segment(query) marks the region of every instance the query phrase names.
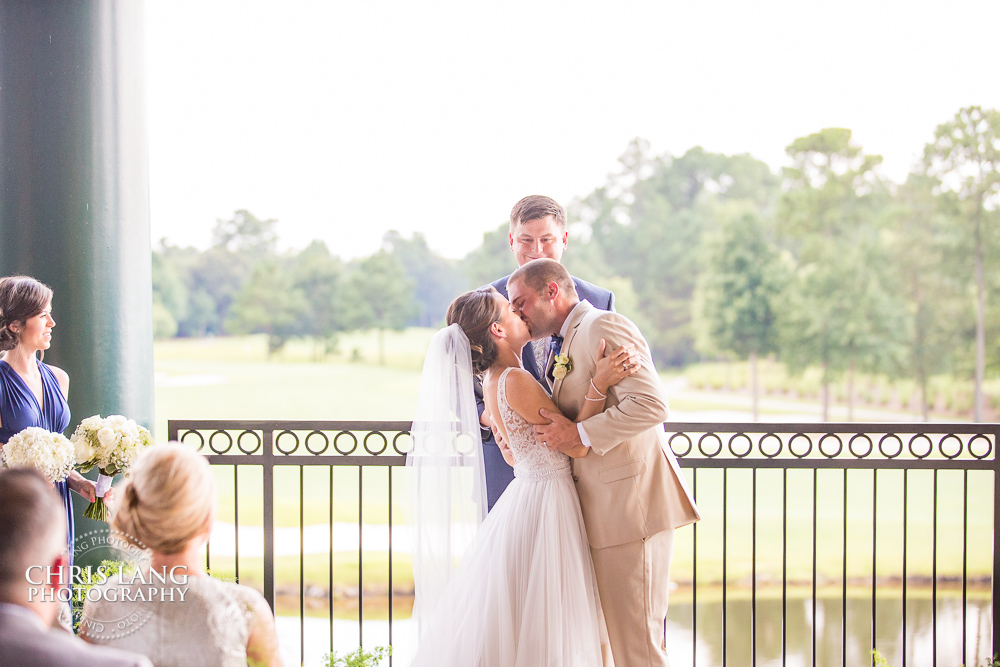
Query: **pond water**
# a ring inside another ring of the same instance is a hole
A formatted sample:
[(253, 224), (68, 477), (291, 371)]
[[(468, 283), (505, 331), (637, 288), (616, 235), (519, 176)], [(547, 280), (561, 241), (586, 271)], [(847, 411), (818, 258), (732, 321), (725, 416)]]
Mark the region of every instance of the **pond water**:
[[(668, 646), (673, 666), (711, 667), (723, 664), (724, 647), (727, 667), (768, 667), (813, 665), (813, 627), (815, 631), (816, 667), (842, 665), (842, 599), (838, 598), (818, 598), (814, 622), (811, 599), (790, 598), (787, 603), (787, 624), (782, 628), (780, 599), (757, 599), (756, 662), (752, 661), (751, 608), (750, 600), (729, 600), (724, 643), (722, 602), (698, 603), (696, 641), (692, 642), (692, 604), (678, 602), (671, 606), (667, 630)], [(939, 595), (937, 621), (937, 664), (946, 667), (982, 664), (990, 654), (992, 620), (989, 599), (971, 598), (966, 605), (966, 655), (962, 654), (962, 598)], [(908, 598), (905, 666), (914, 667), (931, 666), (934, 641), (931, 599), (921, 596)], [(871, 600), (867, 599), (847, 599), (846, 665), (871, 665)], [(902, 606), (900, 597), (879, 598), (876, 607), (876, 647), (893, 667), (902, 667)], [(328, 619), (307, 617), (305, 623), (305, 666), (319, 667), (330, 650), (330, 624)], [(415, 626), (409, 618), (392, 622), (393, 666), (406, 667), (416, 648)], [(301, 665), (299, 649), (300, 629), (299, 618), (279, 616), (276, 622), (284, 665)], [(335, 620), (333, 626), (334, 649), (342, 655), (358, 647), (359, 629), (357, 621)], [(362, 630), (366, 648), (389, 644), (387, 621), (365, 621)]]

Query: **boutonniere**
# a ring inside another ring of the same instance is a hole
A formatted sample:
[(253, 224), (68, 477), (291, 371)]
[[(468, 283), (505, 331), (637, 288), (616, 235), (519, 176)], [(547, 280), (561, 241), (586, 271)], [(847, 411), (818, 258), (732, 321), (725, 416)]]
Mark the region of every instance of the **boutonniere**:
[(572, 369), (572, 363), (568, 355), (564, 354), (554, 356), (553, 375), (554, 380), (562, 380)]

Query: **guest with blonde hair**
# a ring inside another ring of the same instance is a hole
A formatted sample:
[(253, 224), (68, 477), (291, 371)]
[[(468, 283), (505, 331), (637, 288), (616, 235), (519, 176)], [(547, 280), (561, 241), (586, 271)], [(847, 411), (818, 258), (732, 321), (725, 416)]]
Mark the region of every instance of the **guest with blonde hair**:
[[(208, 539), (215, 517), (215, 483), (207, 460), (194, 450), (176, 443), (153, 447), (138, 461), (120, 492), (111, 526), (125, 540), (149, 553), (149, 564), (131, 577), (112, 578), (98, 586), (99, 595), (88, 595), (80, 634), (88, 641), (127, 649), (147, 655), (157, 667), (198, 664), (227, 665), (280, 665), (273, 614), (263, 596), (252, 588), (215, 579), (204, 572), (201, 548)], [(123, 618), (129, 619), (123, 629), (121, 623)]]

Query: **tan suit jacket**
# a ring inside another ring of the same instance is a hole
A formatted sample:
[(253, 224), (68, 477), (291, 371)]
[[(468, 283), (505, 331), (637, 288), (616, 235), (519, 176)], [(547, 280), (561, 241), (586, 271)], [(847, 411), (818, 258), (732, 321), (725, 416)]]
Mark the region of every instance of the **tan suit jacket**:
[(575, 419), (585, 404), (585, 395), (595, 371), (600, 339), (606, 339), (608, 351), (626, 343), (633, 343), (642, 358), (642, 369), (609, 389), (604, 412), (582, 422), (593, 449), (584, 459), (573, 459), (574, 475), (591, 547), (599, 549), (644, 539), (656, 533), (698, 521), (700, 517), (665, 435), (663, 425), (667, 417), (667, 403), (646, 342), (636, 326), (622, 315), (597, 309), (584, 300), (572, 313), (561, 352), (569, 356), (572, 368), (564, 378), (553, 383), (552, 399), (567, 418)]

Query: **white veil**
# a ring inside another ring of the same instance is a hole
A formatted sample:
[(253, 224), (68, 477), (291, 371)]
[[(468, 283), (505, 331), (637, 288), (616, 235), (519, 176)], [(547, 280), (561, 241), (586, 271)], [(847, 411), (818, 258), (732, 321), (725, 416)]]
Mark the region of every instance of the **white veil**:
[(430, 618), (457, 564), (487, 512), (487, 498), (478, 411), (473, 388), (473, 374), (469, 341), (457, 323), (436, 332), (432, 338), (425, 358), (415, 415), (411, 431), (413, 447), (406, 460), (410, 495), (409, 523), (413, 550), (413, 569), (415, 588), (413, 615), (419, 626)]

